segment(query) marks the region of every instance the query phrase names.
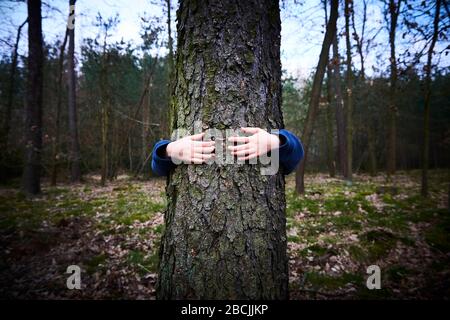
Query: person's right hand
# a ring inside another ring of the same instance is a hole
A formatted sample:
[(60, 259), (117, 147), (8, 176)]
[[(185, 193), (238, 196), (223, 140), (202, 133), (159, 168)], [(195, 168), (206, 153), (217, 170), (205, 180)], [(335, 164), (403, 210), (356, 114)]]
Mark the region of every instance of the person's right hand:
[(187, 164), (200, 164), (204, 163), (210, 159), (214, 157), (213, 152), (215, 148), (215, 141), (201, 141), (205, 133), (202, 133), (194, 135), (185, 137), (178, 140), (172, 142), (168, 144), (166, 148), (167, 156), (174, 160)]

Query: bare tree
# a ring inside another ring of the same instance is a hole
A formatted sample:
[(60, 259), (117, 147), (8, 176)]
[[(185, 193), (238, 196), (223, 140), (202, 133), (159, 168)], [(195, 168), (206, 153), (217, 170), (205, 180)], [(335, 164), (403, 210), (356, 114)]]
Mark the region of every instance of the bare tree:
[[(327, 78), (326, 82), (327, 92), (327, 102), (325, 119), (326, 125), (326, 148), (327, 164), (330, 177), (335, 177), (336, 171), (334, 156), (333, 133), (333, 99), (332, 76), (332, 69), (331, 62), (330, 59), (327, 65)], [(328, 5), (328, 1), (324, 0), (323, 2), (325, 14), (325, 26), (328, 22), (328, 14), (327, 9)]]
[(68, 104), (69, 126), (70, 145), (69, 158), (71, 169), (71, 182), (79, 182), (81, 178), (80, 159), (81, 161), (80, 148), (78, 134), (77, 116), (76, 97), (76, 81), (75, 62), (74, 51), (75, 43), (74, 45), (75, 35), (75, 4), (76, 0), (71, 0), (69, 1), (72, 20), (70, 18), (71, 25), (68, 25), (68, 38), (69, 42), (68, 47)]
[(331, 7), (330, 18), (327, 25), (324, 39), (316, 71), (313, 82), (310, 102), (303, 132), (302, 139), (304, 150), (304, 157), (296, 171), (296, 192), (299, 194), (303, 194), (305, 190), (304, 181), (305, 166), (308, 152), (308, 148), (310, 143), (321, 94), (322, 84), (328, 61), (329, 51), (332, 41), (336, 34), (336, 24), (338, 16), (338, 0), (331, 0)]
[(390, 86), (388, 112), (388, 137), (387, 160), (387, 171), (388, 177), (396, 173), (396, 140), (397, 130), (396, 126), (397, 113), (398, 111), (396, 102), (398, 73), (397, 68), (396, 45), (396, 33), (402, 0), (389, 0), (388, 7), (385, 16), (388, 23), (390, 51)]
[(64, 62), (64, 53), (67, 42), (68, 36), (68, 27), (66, 30), (64, 38), (60, 48), (59, 58), (58, 65), (58, 78), (56, 86), (56, 93), (57, 97), (55, 117), (55, 135), (53, 140), (52, 153), (51, 183), (52, 186), (55, 186), (57, 181), (58, 168), (59, 158), (60, 136), (60, 121), (61, 115), (62, 93), (62, 81)]
[(335, 110), (337, 133), (338, 161), (341, 174), (345, 177), (347, 176), (347, 141), (345, 125), (345, 120), (343, 107), (344, 101), (342, 95), (341, 83), (340, 66), (340, 60), (338, 44), (338, 39), (337, 34), (333, 40), (333, 58), (331, 63), (332, 67), (333, 99), (335, 106)]
[[(368, 92), (366, 84), (366, 79), (364, 49), (366, 33), (367, 19), (367, 0), (363, 0), (362, 3), (363, 8), (362, 13), (362, 24), (360, 33), (358, 33), (355, 22), (355, 12), (354, 7), (351, 11), (353, 34), (356, 45), (356, 47), (360, 60), (361, 67), (360, 74), (360, 82), (362, 91), (362, 104), (365, 104), (367, 110), (369, 111), (369, 107), (371, 103), (368, 98)], [(371, 176), (375, 176), (376, 172), (376, 165), (375, 142), (375, 135), (373, 127), (373, 122), (370, 118), (365, 121), (366, 125), (364, 126), (363, 130), (365, 130), (367, 135), (368, 155), (369, 159), (369, 171)]]
[(347, 68), (346, 73), (346, 101), (345, 105), (346, 121), (346, 140), (347, 152), (346, 156), (347, 168), (347, 175), (343, 177), (347, 180), (352, 182), (352, 169), (353, 147), (353, 82), (352, 59), (351, 45), (350, 34), (350, 17), (353, 10), (353, 0), (345, 0), (344, 4), (345, 26), (346, 52), (346, 64)]
[(44, 59), (43, 54), (42, 24), (41, 13), (41, 0), (27, 0), (28, 20), (28, 65), (27, 88), (27, 93), (25, 121), (25, 165), (22, 180), (22, 187), (25, 192), (31, 194), (36, 194), (40, 192), (42, 137), (42, 105), (43, 83), (43, 63)]
[(433, 23), (433, 31), (430, 45), (428, 49), (427, 60), (425, 71), (425, 79), (424, 102), (424, 123), (422, 157), (422, 176), (421, 193), (424, 197), (428, 196), (428, 174), (429, 160), (429, 156), (430, 116), (431, 85), (432, 78), (431, 80), (433, 54), (436, 43), (438, 39), (439, 31), (440, 7), (441, 9), (442, 0), (436, 0), (434, 20)]

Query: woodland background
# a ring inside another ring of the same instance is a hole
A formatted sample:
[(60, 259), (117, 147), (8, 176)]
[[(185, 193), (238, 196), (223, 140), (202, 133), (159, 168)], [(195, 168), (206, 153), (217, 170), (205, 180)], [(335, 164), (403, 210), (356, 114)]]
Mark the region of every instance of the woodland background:
[[(310, 74), (284, 70), (282, 81), (283, 95), (282, 105), (286, 127), (308, 142), (305, 183), (301, 170), (287, 178), (291, 298), (449, 298), (450, 220), (448, 215), (450, 146), (449, 5), (448, 1), (386, 0), (344, 1), (339, 3), (338, 35), (329, 50), (322, 87), (316, 105), (312, 104), (313, 80), (320, 65), (313, 65)], [(152, 147), (158, 140), (169, 137), (168, 112), (171, 73), (176, 46), (175, 17), (176, 4), (168, 0), (148, 2), (161, 8), (160, 15), (142, 14), (140, 35), (142, 43), (112, 40), (121, 16), (104, 16), (99, 12), (92, 23), (95, 36), (82, 39), (82, 45), (76, 49), (73, 38), (79, 30), (77, 25), (50, 43), (43, 34), (42, 79), (29, 85), (42, 85), (42, 140), (39, 148), (40, 162), (38, 179), (26, 177), (32, 137), (24, 135), (27, 115), (27, 78), (29, 61), (27, 41), (34, 41), (26, 31), (36, 20), (29, 17), (12, 32), (2, 31), (0, 65), (1, 152), (0, 157), (0, 223), (1, 229), (0, 296), (11, 298), (51, 298), (62, 297), (85, 298), (153, 298), (156, 273), (158, 243), (163, 227), (162, 213), (165, 207), (164, 180), (152, 176), (150, 165)], [(72, 292), (65, 289), (65, 266), (76, 257), (87, 273), (84, 290)], [(367, 291), (364, 285), (365, 265), (379, 263), (386, 271), (386, 285), (382, 291)], [(301, 20), (305, 27), (312, 9), (303, 10), (311, 1), (281, 1), (282, 17)], [(312, 6), (314, 13), (323, 16), (323, 24), (314, 26), (323, 37), (330, 10), (327, 1), (317, 1)], [(24, 1), (1, 1), (0, 9), (4, 22), (20, 6), (27, 7)], [(44, 3), (45, 20), (60, 13), (52, 2)], [(382, 19), (370, 15), (372, 8), (378, 8)], [(304, 138), (305, 129), (309, 125), (311, 134)]]

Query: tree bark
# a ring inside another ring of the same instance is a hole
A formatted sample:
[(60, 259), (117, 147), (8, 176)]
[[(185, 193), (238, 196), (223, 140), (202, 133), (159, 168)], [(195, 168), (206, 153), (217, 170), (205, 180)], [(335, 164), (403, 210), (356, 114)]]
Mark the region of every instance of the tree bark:
[(341, 86), (340, 65), (340, 60), (338, 46), (338, 40), (336, 35), (333, 40), (333, 61), (332, 59), (333, 72), (332, 74), (334, 87), (333, 87), (335, 110), (336, 121), (337, 135), (338, 159), (339, 166), (342, 176), (347, 176), (347, 154), (346, 156), (347, 150), (346, 144), (347, 146), (345, 131), (346, 133), (345, 125), (345, 121), (343, 109), (343, 102)]
[[(70, 141), (69, 159), (71, 168), (71, 182), (79, 182), (81, 178), (80, 160), (81, 160), (78, 134), (76, 100), (76, 81), (74, 51), (75, 43), (74, 45), (75, 37), (75, 20), (73, 16), (72, 26), (68, 26), (68, 37), (69, 41), (68, 48), (68, 106)], [(71, 14), (75, 15), (75, 4), (76, 0), (70, 0)]]
[(336, 25), (338, 14), (338, 0), (331, 0), (331, 9), (330, 18), (326, 28), (326, 31), (316, 71), (313, 82), (310, 102), (303, 132), (302, 139), (304, 150), (304, 157), (297, 169), (296, 174), (296, 191), (299, 195), (304, 193), (304, 179), (305, 165), (307, 158), (308, 150), (313, 130), (314, 123), (318, 108), (321, 92), (323, 79), (328, 61), (329, 49), (336, 34)]
[(42, 147), (42, 105), (43, 83), (43, 45), (42, 32), (41, 9), (41, 0), (28, 0), (27, 4), (28, 16), (28, 53), (27, 100), (26, 106), (25, 133), (25, 165), (22, 180), (22, 187), (25, 193), (36, 194), (40, 192), (41, 155)]
[(172, 22), (171, 13), (171, 0), (166, 0), (167, 10), (167, 17), (168, 39), (168, 51), (169, 49), (168, 58), (168, 70), (167, 97), (168, 109), (167, 116), (169, 124), (167, 128), (163, 127), (161, 132), (169, 134), (174, 129), (170, 127), (173, 121), (175, 110), (172, 108), (173, 104), (171, 99), (173, 91), (174, 67), (173, 41), (172, 35), (171, 20)]
[[(223, 165), (214, 163), (210, 165), (178, 165), (170, 177), (167, 184), (168, 206), (165, 216), (166, 229), (161, 244), (157, 297), (163, 299), (286, 299), (288, 295), (288, 269), (286, 249), (284, 178), (281, 172), (274, 175), (261, 175), (258, 165), (243, 164)], [(215, 1), (211, 2), (203, 1), (181, 0), (177, 16), (178, 42), (176, 56), (173, 104), (175, 112), (172, 127), (189, 129), (192, 135), (195, 121), (203, 122), (202, 131), (211, 128), (222, 130), (244, 126), (255, 126), (267, 129), (284, 127), (281, 111), (280, 21), (278, 0)], [(216, 150), (223, 146), (218, 139)]]
[(62, 97), (62, 79), (64, 63), (64, 53), (67, 42), (68, 36), (68, 29), (66, 28), (65, 36), (64, 37), (63, 42), (60, 48), (60, 52), (58, 64), (58, 80), (56, 85), (57, 97), (55, 117), (55, 136), (53, 141), (52, 154), (51, 182), (51, 186), (56, 186), (58, 170), (59, 156), (60, 132), (60, 125)]
[(332, 77), (332, 72), (331, 67), (329, 64), (327, 67), (327, 99), (328, 103), (326, 109), (326, 142), (327, 164), (330, 177), (335, 177), (336, 171), (334, 158), (335, 152), (334, 153), (333, 136), (333, 114), (332, 103), (333, 99), (332, 84), (331, 85)]
[(346, 128), (347, 154), (347, 174), (344, 178), (348, 181), (352, 181), (352, 175), (353, 141), (353, 82), (352, 59), (351, 47), (350, 34), (350, 16), (353, 9), (352, 0), (345, 0), (345, 11), (344, 9), (345, 18), (346, 58), (347, 56), (346, 63), (347, 67), (346, 74), (346, 87), (347, 85), (346, 96), (345, 110), (346, 116)]
[[(355, 14), (354, 10), (351, 10), (352, 24), (353, 31), (355, 39), (357, 51), (359, 55), (360, 59), (361, 67), (360, 74), (362, 94), (362, 103), (369, 107), (370, 103), (368, 91), (366, 84), (365, 67), (365, 61), (363, 51), (363, 46), (365, 37), (365, 33), (367, 21), (367, 0), (363, 0), (363, 18), (361, 30), (361, 34), (359, 36), (356, 29), (355, 18)], [(375, 134), (373, 130), (373, 122), (371, 119), (367, 119), (368, 124), (366, 128), (368, 151), (369, 168), (369, 172), (371, 176), (376, 176), (376, 166), (375, 141)], [(371, 110), (368, 108), (368, 113)]]
[(423, 135), (422, 160), (422, 175), (421, 192), (422, 196), (427, 197), (428, 195), (428, 179), (429, 157), (429, 140), (430, 130), (429, 125), (430, 119), (431, 85), (432, 61), (434, 48), (436, 43), (438, 39), (439, 31), (439, 18), (440, 14), (441, 0), (437, 0), (436, 3), (435, 14), (433, 24), (433, 33), (430, 46), (428, 50), (427, 58), (426, 71), (425, 83), (424, 114), (424, 128)]
[(395, 42), (397, 23), (401, 4), (401, 0), (389, 0), (389, 16), (390, 14), (389, 26), (390, 59), (390, 89), (389, 96), (388, 119), (388, 141), (387, 164), (387, 170), (388, 178), (396, 172), (396, 128), (397, 108), (396, 104), (397, 70), (396, 51)]
[[(327, 78), (326, 82), (327, 90), (327, 105), (325, 118), (326, 124), (326, 145), (327, 165), (330, 177), (335, 177), (336, 172), (335, 159), (335, 155), (333, 142), (334, 138), (333, 131), (333, 109), (332, 104), (333, 99), (332, 76), (332, 69), (331, 62), (329, 59), (327, 66)], [(326, 0), (322, 3), (324, 4), (325, 18), (325, 25), (328, 24), (328, 11), (327, 13), (328, 1)]]
[(101, 185), (104, 186), (108, 177), (109, 169), (109, 142), (108, 138), (109, 128), (109, 113), (110, 105), (108, 89), (108, 79), (107, 72), (109, 55), (106, 51), (106, 34), (103, 47), (101, 72), (100, 77), (101, 81), (100, 86), (100, 93), (102, 97), (101, 102), (102, 106), (101, 111), (101, 125), (102, 141), (101, 164)]

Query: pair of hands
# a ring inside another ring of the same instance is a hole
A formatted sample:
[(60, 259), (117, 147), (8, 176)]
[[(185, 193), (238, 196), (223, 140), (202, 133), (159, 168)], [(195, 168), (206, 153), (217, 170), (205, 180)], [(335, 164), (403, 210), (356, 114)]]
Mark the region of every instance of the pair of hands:
[[(249, 127), (245, 127), (240, 129), (244, 133), (252, 135), (243, 137), (239, 136), (233, 136), (228, 138), (228, 142), (239, 143), (235, 146), (227, 146), (232, 155), (237, 156), (239, 160), (248, 160), (265, 154), (274, 149), (279, 147), (280, 143), (279, 137), (260, 128)], [(202, 164), (214, 158), (215, 141), (201, 141), (206, 133), (202, 133), (186, 137), (169, 143), (166, 148), (166, 152), (168, 157), (179, 160), (185, 163)]]

